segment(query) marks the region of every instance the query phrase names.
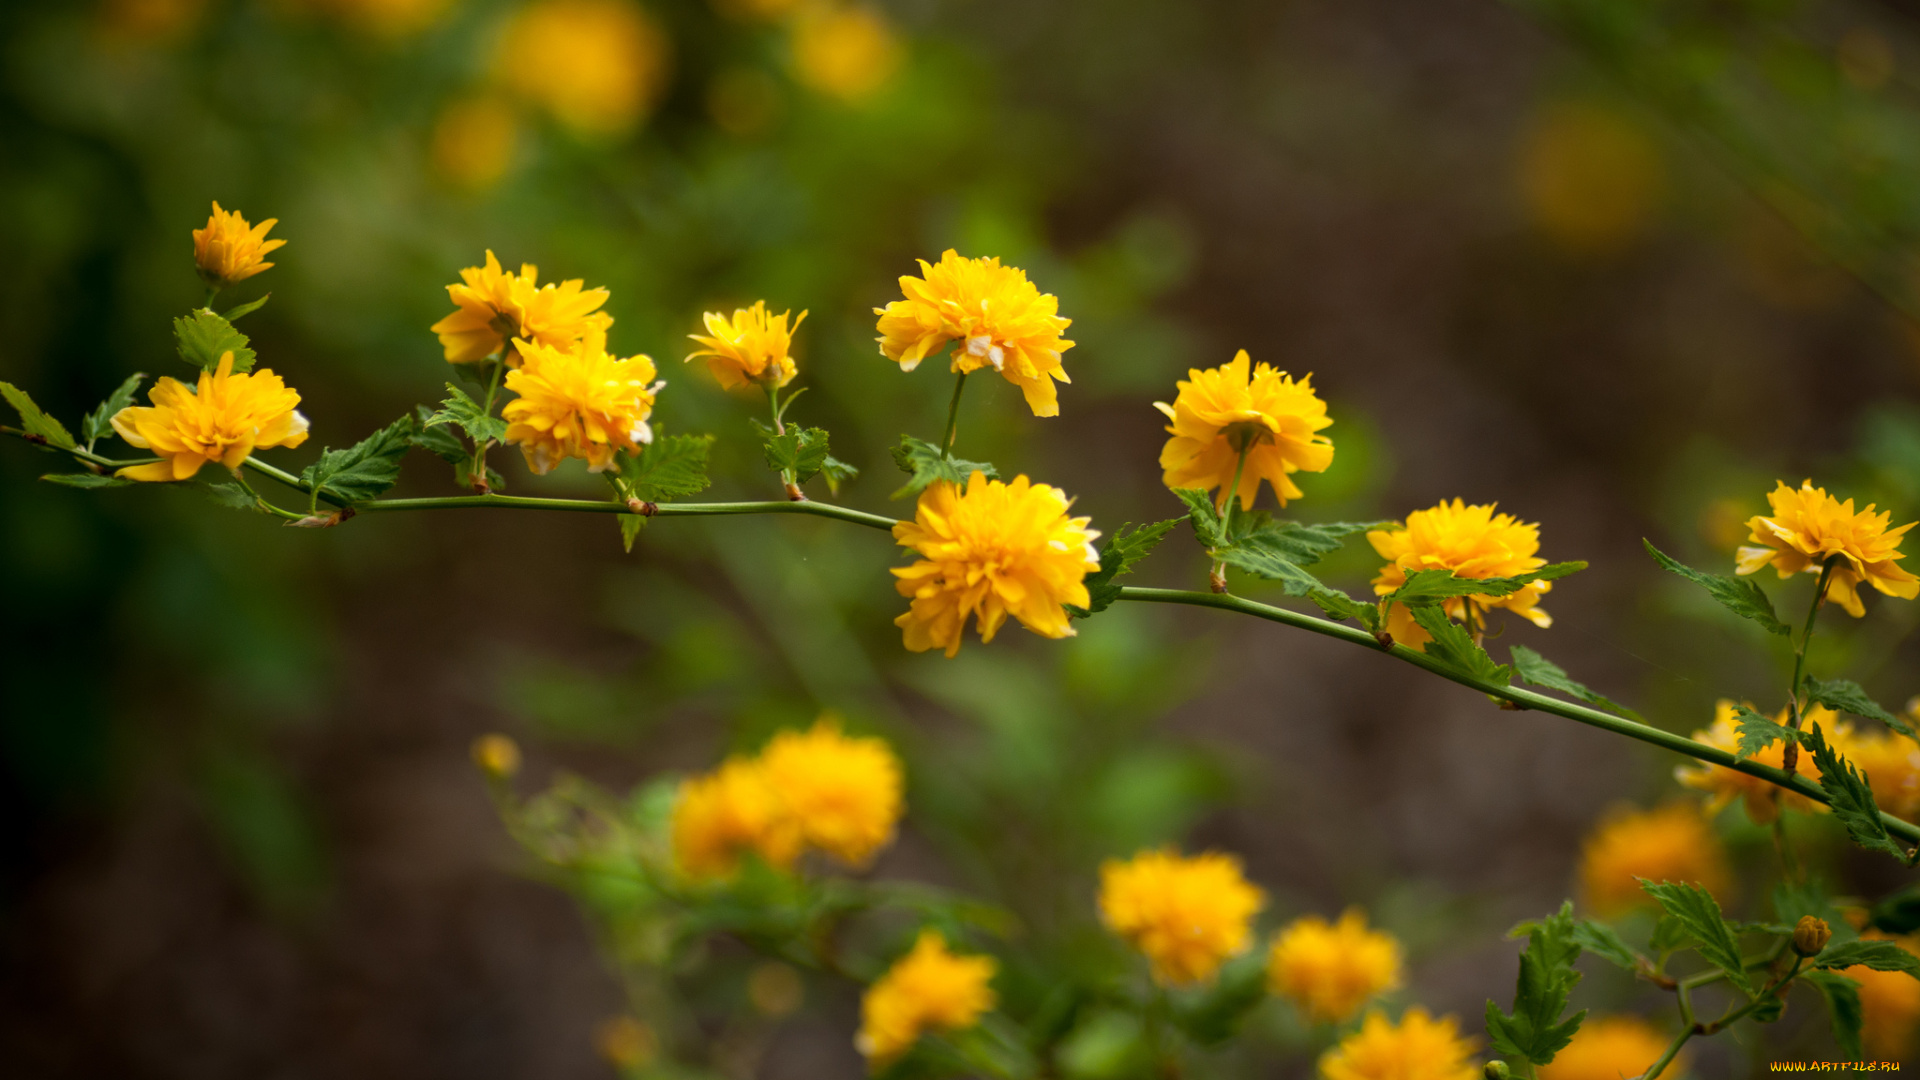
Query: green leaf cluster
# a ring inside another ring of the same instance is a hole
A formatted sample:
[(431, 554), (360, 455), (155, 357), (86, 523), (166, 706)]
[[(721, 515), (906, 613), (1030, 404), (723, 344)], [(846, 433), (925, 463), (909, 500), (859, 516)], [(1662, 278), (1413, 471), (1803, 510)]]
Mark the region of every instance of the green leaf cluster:
[(1413, 619), (1432, 636), (1425, 646), (1425, 654), (1453, 670), (1475, 679), (1504, 686), (1510, 683), (1514, 671), (1506, 665), (1497, 664), (1463, 627), (1452, 621), (1438, 605), (1420, 604), (1409, 609)]
[(768, 434), (762, 445), (768, 465), (774, 470), (792, 478), (794, 483), (803, 484), (814, 476), (822, 473), (826, 475), (830, 490), (837, 494), (839, 485), (856, 477), (859, 469), (831, 456), (829, 452), (829, 432), (817, 427), (796, 426), (787, 427), (785, 434)]
[(1714, 600), (1733, 613), (1757, 623), (1770, 633), (1785, 636), (1790, 634), (1790, 628), (1778, 619), (1767, 596), (1753, 579), (1710, 574), (1687, 566), (1673, 559), (1643, 538), (1643, 544), (1651, 556), (1664, 568), (1704, 588)]
[(947, 458), (941, 448), (923, 440), (904, 435), (892, 451), (892, 457), (897, 466), (911, 478), (890, 497), (898, 499), (916, 495), (935, 482), (944, 480), (959, 485), (965, 485), (975, 471), (984, 473), (989, 480), (1002, 479), (997, 469), (990, 463)]
[(1379, 625), (1378, 609), (1373, 604), (1357, 601), (1339, 589), (1328, 586), (1305, 568), (1342, 547), (1348, 537), (1382, 526), (1384, 522), (1306, 524), (1289, 521), (1274, 521), (1267, 513), (1259, 511), (1236, 515), (1229, 529), (1205, 490), (1185, 489), (1173, 492), (1188, 508), (1188, 518), (1198, 541), (1219, 561), (1261, 578), (1280, 583), (1287, 595), (1309, 599), (1333, 620), (1352, 619), (1377, 632)]
[(1587, 568), (1588, 564), (1582, 560), (1547, 565), (1518, 575), (1477, 579), (1457, 577), (1451, 570), (1437, 569), (1413, 571), (1399, 588), (1382, 599), (1383, 603), (1400, 603), (1411, 607), (1441, 603), (1447, 599), (1469, 596), (1498, 598), (1510, 595), (1535, 582), (1556, 580)]
[(1509, 1058), (1520, 1058), (1535, 1064), (1548, 1064), (1574, 1037), (1586, 1015), (1586, 1010), (1564, 1017), (1571, 990), (1582, 978), (1573, 966), (1582, 949), (1569, 901), (1556, 914), (1515, 927), (1515, 935), (1525, 932), (1530, 944), (1521, 955), (1512, 1012), (1505, 1012), (1491, 999), (1486, 1006), (1486, 1026), (1495, 1051)]
[(299, 478), (318, 498), (329, 494), (348, 504), (371, 499), (390, 489), (398, 481), (401, 459), (412, 445), (416, 422), (414, 416), (403, 416), (349, 448), (341, 450), (325, 449), (318, 460), (303, 470)]
[(450, 424), (460, 427), (476, 446), (503, 442), (508, 425), (506, 421), (490, 414), (482, 405), (453, 383), (446, 383), (450, 396), (444, 400), (440, 409), (428, 415), (421, 427), (428, 429)]
[(1723, 972), (1730, 984), (1752, 999), (1757, 992), (1748, 975), (1735, 928), (1725, 919), (1717, 901), (1705, 888), (1693, 883), (1652, 882), (1641, 879), (1642, 888), (1684, 932), (1700, 955)]
[(1882, 851), (1911, 866), (1911, 860), (1906, 849), (1893, 840), (1882, 819), (1868, 779), (1831, 747), (1819, 725), (1815, 724), (1801, 737), (1820, 773), (1820, 785), (1829, 797), (1829, 807), (1834, 817), (1841, 822), (1856, 845), (1870, 850)]
[(88, 450), (92, 450), (99, 438), (112, 430), (111, 418), (123, 409), (131, 406), (141, 383), (147, 376), (143, 373), (135, 373), (127, 378), (113, 393), (92, 412), (83, 417), (81, 436)]
[(1086, 577), (1084, 583), (1089, 591), (1089, 605), (1085, 608), (1067, 605), (1068, 614), (1076, 618), (1083, 618), (1104, 610), (1119, 598), (1122, 587), (1113, 583), (1114, 579), (1131, 571), (1133, 566), (1148, 556), (1166, 535), (1184, 519), (1175, 518), (1145, 526), (1136, 527), (1130, 522), (1123, 525), (1100, 550), (1100, 568)]
[(1572, 679), (1564, 669), (1536, 652), (1523, 646), (1514, 645), (1509, 650), (1513, 673), (1529, 685), (1555, 690), (1620, 716), (1638, 721), (1643, 718), (1632, 709), (1613, 701)]
[(235, 328), (229, 320), (208, 309), (203, 308), (173, 320), (177, 352), (181, 359), (204, 370), (215, 370), (224, 354), (231, 352), (233, 356), (232, 372), (236, 374), (250, 371), (256, 362), (256, 353), (249, 346), (249, 338)]

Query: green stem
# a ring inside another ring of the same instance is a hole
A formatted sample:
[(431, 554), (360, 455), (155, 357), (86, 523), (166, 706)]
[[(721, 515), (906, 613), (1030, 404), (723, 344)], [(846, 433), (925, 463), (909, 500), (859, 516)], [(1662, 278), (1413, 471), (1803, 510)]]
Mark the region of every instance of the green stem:
[(213, 302), (221, 290), (221, 286), (214, 284), (209, 284), (202, 303), (201, 308), (210, 310)]
[[(766, 385), (773, 428), (776, 436), (783, 436), (785, 432), (777, 385), (770, 379)], [(797, 483), (793, 470), (782, 468), (779, 474), (789, 500), (799, 502), (806, 498)]]
[(1697, 1025), (1689, 1022), (1668, 1046), (1660, 1058), (1642, 1074), (1644, 1080), (1656, 1080), (1671, 1063), (1688, 1040), (1696, 1033)]
[[(1224, 542), (1230, 545), (1232, 541), (1232, 528), (1235, 512), (1240, 503), (1239, 492), (1245, 464), (1253, 444), (1249, 438), (1240, 448), (1232, 483), (1228, 490), (1222, 520), (1222, 534)], [(1211, 589), (1217, 593), (1225, 593), (1227, 588), (1224, 562), (1216, 559), (1211, 568), (1209, 579)]]
[(285, 519), (297, 521), (302, 519), (302, 515), (279, 507), (258, 494), (247, 482), (241, 472), (236, 469), (232, 474), (235, 481), (248, 495), (252, 496), (260, 509)]
[(957, 374), (955, 388), (951, 399), (945, 432), (942, 445), (944, 459), (952, 460), (952, 450), (957, 434), (958, 412), (964, 387), (968, 373), (962, 372)]
[[(487, 491), (485, 456), (492, 440), (478, 440), (475, 445), (475, 451), (469, 469), (469, 481), (478, 490)], [(504, 346), (494, 364), (482, 407), (483, 416), (493, 416), (493, 408), (506, 366)]]
[(243, 462), (245, 466), (299, 491), (313, 495), (318, 501), (324, 501), (337, 508), (348, 505), (346, 501), (324, 490), (316, 491), (302, 479), (251, 456)]
[[(470, 508), (489, 508), (627, 514), (635, 512), (624, 502), (492, 495), (368, 500), (354, 505), (357, 512), (395, 511)], [(786, 513), (827, 517), (888, 531), (898, 524), (898, 520), (835, 505), (813, 502), (762, 501), (727, 503), (661, 503), (656, 505), (654, 515), (662, 517)]]
[[(1815, 630), (1817, 614), (1823, 603), (1832, 572), (1839, 556), (1830, 556), (1823, 565), (1807, 614), (1796, 650), (1788, 704), (1788, 728), (1797, 732), (1801, 723), (1800, 695), (1805, 659), (1812, 634)], [(1797, 771), (1799, 748), (1798, 741), (1788, 740), (1783, 751), (1782, 768), (1789, 772)]]

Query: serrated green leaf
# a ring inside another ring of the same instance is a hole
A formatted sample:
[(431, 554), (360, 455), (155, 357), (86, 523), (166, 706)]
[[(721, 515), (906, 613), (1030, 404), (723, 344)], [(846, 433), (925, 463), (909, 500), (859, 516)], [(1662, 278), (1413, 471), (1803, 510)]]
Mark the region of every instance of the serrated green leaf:
[[(1317, 562), (1323, 557), (1343, 547), (1348, 537), (1382, 527), (1391, 522), (1336, 522), (1310, 525), (1292, 521), (1261, 521), (1246, 533), (1234, 538), (1234, 546), (1278, 557), (1293, 565), (1304, 568)], [(1237, 516), (1234, 531), (1238, 533), (1241, 518)]]
[(99, 438), (111, 431), (111, 418), (123, 409), (131, 406), (141, 383), (147, 376), (143, 373), (135, 373), (127, 378), (103, 403), (82, 419), (82, 437), (87, 449), (91, 450)]
[(232, 509), (254, 512), (260, 512), (257, 498), (235, 482), (230, 481), (211, 481), (204, 484), (203, 488), (210, 499), (218, 505)]
[(41, 480), (77, 489), (98, 489), (128, 486), (138, 482), (130, 479), (109, 475), (83, 472), (79, 473), (59, 473), (42, 475)]
[(1736, 705), (1738, 741), (1736, 747), (1736, 756), (1742, 758), (1754, 756), (1776, 742), (1799, 742), (1799, 733), (1775, 722), (1745, 705)]
[(1725, 919), (1717, 901), (1706, 889), (1693, 883), (1653, 882), (1641, 879), (1642, 888), (1659, 903), (1663, 910), (1682, 925), (1693, 940), (1695, 950), (1727, 976), (1728, 981), (1751, 999), (1756, 993), (1746, 971), (1737, 937)]
[(1581, 951), (1570, 901), (1547, 919), (1520, 924), (1513, 933), (1526, 932), (1530, 945), (1521, 955), (1512, 1013), (1504, 1012), (1490, 999), (1486, 1011), (1487, 1029), (1495, 1050), (1505, 1056), (1523, 1058), (1535, 1064), (1549, 1064), (1574, 1036), (1587, 1014), (1585, 1010), (1562, 1020), (1572, 988), (1582, 978), (1573, 966)]
[(1582, 560), (1547, 565), (1518, 575), (1475, 579), (1455, 576), (1452, 571), (1439, 569), (1413, 571), (1400, 587), (1383, 599), (1387, 602), (1396, 602), (1410, 607), (1439, 604), (1447, 599), (1466, 596), (1503, 597), (1518, 591), (1535, 582), (1556, 580), (1586, 568), (1588, 564)]
[(628, 514), (619, 514), (617, 519), (622, 538), (624, 552), (630, 553), (636, 539), (647, 524), (648, 518), (642, 515)]
[(1090, 598), (1089, 606), (1083, 609), (1067, 604), (1067, 609), (1072, 617), (1083, 618), (1104, 610), (1120, 596), (1121, 587), (1112, 583), (1114, 579), (1130, 572), (1132, 567), (1149, 555), (1169, 531), (1184, 519), (1178, 518), (1136, 528), (1131, 522), (1124, 524), (1100, 550), (1100, 569), (1086, 576), (1085, 582)]
[(1829, 797), (1829, 808), (1834, 817), (1841, 822), (1856, 845), (1869, 850), (1882, 851), (1906, 863), (1907, 851), (1892, 839), (1883, 822), (1868, 779), (1829, 745), (1819, 725), (1814, 723), (1802, 739), (1820, 773), (1820, 785)]
[(670, 436), (657, 433), (652, 442), (645, 445), (638, 454), (622, 453), (618, 484), (632, 496), (648, 502), (663, 502), (705, 490), (711, 483), (707, 473), (708, 455), (714, 439), (713, 435), (686, 435)]
[(1849, 942), (1829, 945), (1813, 961), (1813, 966), (1821, 969), (1836, 970), (1856, 966), (1864, 966), (1876, 971), (1903, 972), (1920, 980), (1920, 958), (1894, 942), (1862, 939)]
[(826, 478), (830, 493), (837, 496), (841, 486), (857, 478), (860, 472), (858, 468), (836, 458), (829, 454), (824, 459), (822, 473)]
[(1714, 600), (1735, 614), (1758, 623), (1770, 633), (1788, 637), (1790, 629), (1778, 619), (1764, 591), (1752, 579), (1709, 574), (1687, 566), (1668, 556), (1643, 538), (1643, 544), (1651, 556), (1664, 568), (1704, 588)]
[(1860, 984), (1851, 978), (1829, 971), (1813, 971), (1800, 976), (1820, 991), (1827, 1005), (1832, 1033), (1846, 1061), (1861, 1061), (1863, 1052), (1861, 1036), (1863, 1012), (1859, 991)]
[(1810, 700), (1835, 710), (1879, 721), (1904, 735), (1915, 737), (1915, 731), (1898, 717), (1875, 702), (1857, 683), (1843, 679), (1824, 680), (1808, 676), (1805, 681), (1806, 692)]
[(1509, 648), (1514, 673), (1523, 681), (1531, 685), (1558, 691), (1621, 716), (1639, 721), (1642, 717), (1632, 709), (1613, 701), (1570, 678), (1566, 671), (1531, 649), (1516, 645)]
[(450, 396), (443, 401), (441, 409), (431, 414), (422, 426), (425, 430), (449, 424), (458, 425), (477, 446), (504, 441), (507, 422), (487, 413), (480, 404), (453, 383), (446, 383)]
[(1513, 669), (1495, 663), (1482, 647), (1475, 643), (1465, 629), (1452, 622), (1440, 607), (1433, 605), (1419, 605), (1409, 609), (1415, 621), (1432, 636), (1423, 649), (1428, 656), (1459, 672), (1477, 679), (1504, 685), (1510, 682)]
[(451, 464), (470, 462), (472, 456), (468, 447), (455, 435), (444, 426), (430, 426), (434, 413), (425, 406), (416, 406), (416, 420), (413, 431), (409, 438), (412, 445), (425, 449)]
[(918, 494), (934, 482), (942, 480), (965, 486), (975, 471), (984, 473), (989, 480), (1001, 479), (997, 469), (990, 463), (945, 458), (941, 448), (904, 434), (891, 453), (897, 466), (910, 475), (908, 482), (892, 494), (891, 498), (898, 499)]
[(1572, 933), (1572, 940), (1584, 951), (1599, 956), (1620, 967), (1635, 972), (1651, 967), (1651, 962), (1632, 949), (1617, 932), (1605, 924), (1592, 919), (1583, 919), (1575, 923)]
[(23, 431), (30, 436), (37, 436), (53, 446), (70, 450), (77, 447), (73, 438), (60, 422), (41, 410), (26, 392), (9, 383), (0, 382), (0, 393), (20, 416)]
[(1197, 540), (1210, 551), (1225, 545), (1225, 536), (1221, 519), (1211, 497), (1205, 491), (1193, 489), (1177, 489), (1172, 492), (1189, 508), (1188, 519), (1191, 523)]
[(1268, 580), (1280, 582), (1288, 595), (1307, 598), (1334, 620), (1356, 619), (1371, 629), (1377, 629), (1377, 609), (1374, 605), (1357, 601), (1342, 591), (1326, 585), (1310, 572), (1270, 550), (1251, 544), (1240, 544), (1213, 550), (1213, 554), (1226, 564)]
[(232, 372), (236, 374), (250, 371), (256, 362), (256, 352), (249, 347), (249, 338), (232, 326), (228, 320), (203, 307), (186, 316), (174, 318), (174, 329), (178, 355), (189, 364), (211, 371), (217, 367), (226, 353), (233, 353)]
[(794, 426), (788, 428), (785, 433), (771, 436), (763, 442), (763, 451), (769, 466), (778, 472), (791, 473), (795, 483), (803, 483), (824, 469), (828, 456), (829, 434), (823, 429)]
[(1656, 922), (1649, 941), (1649, 949), (1657, 954), (1664, 954), (1693, 945), (1694, 940), (1685, 923), (1668, 915), (1663, 914)]
[(271, 293), (263, 295), (255, 300), (238, 305), (224, 313), (223, 318), (230, 323), (236, 322), (241, 318), (263, 307), (270, 300)]
[(342, 450), (324, 449), (319, 460), (302, 471), (300, 478), (310, 488), (329, 492), (349, 502), (358, 502), (374, 498), (388, 490), (398, 481), (401, 459), (412, 444), (415, 420), (410, 416), (404, 416), (349, 448)]

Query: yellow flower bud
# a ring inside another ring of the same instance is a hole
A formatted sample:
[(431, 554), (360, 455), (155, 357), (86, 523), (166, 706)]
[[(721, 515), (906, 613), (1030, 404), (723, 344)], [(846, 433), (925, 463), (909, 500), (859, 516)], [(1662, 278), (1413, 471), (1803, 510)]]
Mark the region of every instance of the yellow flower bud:
[(1487, 1080), (1509, 1080), (1511, 1073), (1507, 1064), (1503, 1061), (1497, 1059), (1487, 1062), (1484, 1068), (1484, 1075)]
[(521, 752), (516, 743), (509, 737), (498, 734), (489, 734), (477, 738), (472, 745), (472, 757), (477, 766), (490, 777), (497, 779), (507, 779), (518, 773), (521, 763)]
[(1832, 934), (1828, 923), (1811, 915), (1801, 917), (1795, 927), (1792, 937), (1792, 948), (1797, 955), (1810, 958), (1819, 954), (1830, 941)]

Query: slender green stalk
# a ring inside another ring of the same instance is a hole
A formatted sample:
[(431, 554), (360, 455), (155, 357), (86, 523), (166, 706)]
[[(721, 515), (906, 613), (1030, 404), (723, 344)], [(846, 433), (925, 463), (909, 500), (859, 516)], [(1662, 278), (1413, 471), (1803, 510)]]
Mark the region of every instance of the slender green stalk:
[[(491, 444), (491, 440), (478, 440), (475, 445), (475, 450), (469, 469), (469, 483), (478, 491), (485, 493), (491, 490), (487, 480), (486, 454)], [(504, 346), (494, 363), (487, 390), (482, 405), (482, 414), (490, 418), (506, 367)]]
[[(775, 436), (783, 436), (785, 432), (777, 385), (770, 378), (765, 384), (769, 402), (770, 415)], [(806, 498), (799, 487), (793, 470), (782, 468), (779, 476), (790, 501), (802, 501)]]
[(233, 473), (234, 480), (247, 494), (253, 497), (258, 507), (267, 512), (288, 520), (298, 521), (302, 519), (302, 515), (280, 507), (261, 496), (249, 485), (240, 471), (236, 469)]
[(1643, 1080), (1656, 1080), (1671, 1063), (1685, 1044), (1696, 1032), (1698, 1025), (1694, 1023), (1687, 1023), (1668, 1046), (1660, 1058), (1642, 1074)]
[(250, 456), (242, 463), (247, 467), (290, 487), (313, 496), (315, 500), (325, 502), (337, 508), (348, 506), (346, 501), (323, 489), (316, 491), (307, 483), (296, 476), (260, 460), (256, 457)]
[[(1252, 439), (1247, 439), (1240, 448), (1232, 484), (1228, 490), (1225, 508), (1222, 518), (1222, 531), (1228, 544), (1232, 544), (1232, 528), (1235, 512), (1240, 503), (1239, 492), (1245, 464), (1253, 444)], [(1224, 561), (1216, 560), (1212, 566), (1209, 579), (1212, 590), (1217, 593), (1224, 593), (1227, 589)]]
[(958, 412), (964, 387), (968, 373), (962, 372), (957, 375), (955, 387), (950, 403), (948, 418), (942, 445), (944, 458), (949, 461), (952, 457), (952, 450), (957, 434)]
[(221, 285), (209, 283), (201, 307), (210, 310), (213, 302), (221, 290)]
[[(353, 505), (357, 512), (487, 508), (626, 514), (635, 512), (624, 502), (497, 495), (486, 495), (368, 500)], [(889, 531), (900, 522), (894, 519), (827, 503), (779, 501), (757, 501), (726, 503), (656, 503), (654, 517), (701, 516), (777, 513), (805, 514), (837, 519)]]

